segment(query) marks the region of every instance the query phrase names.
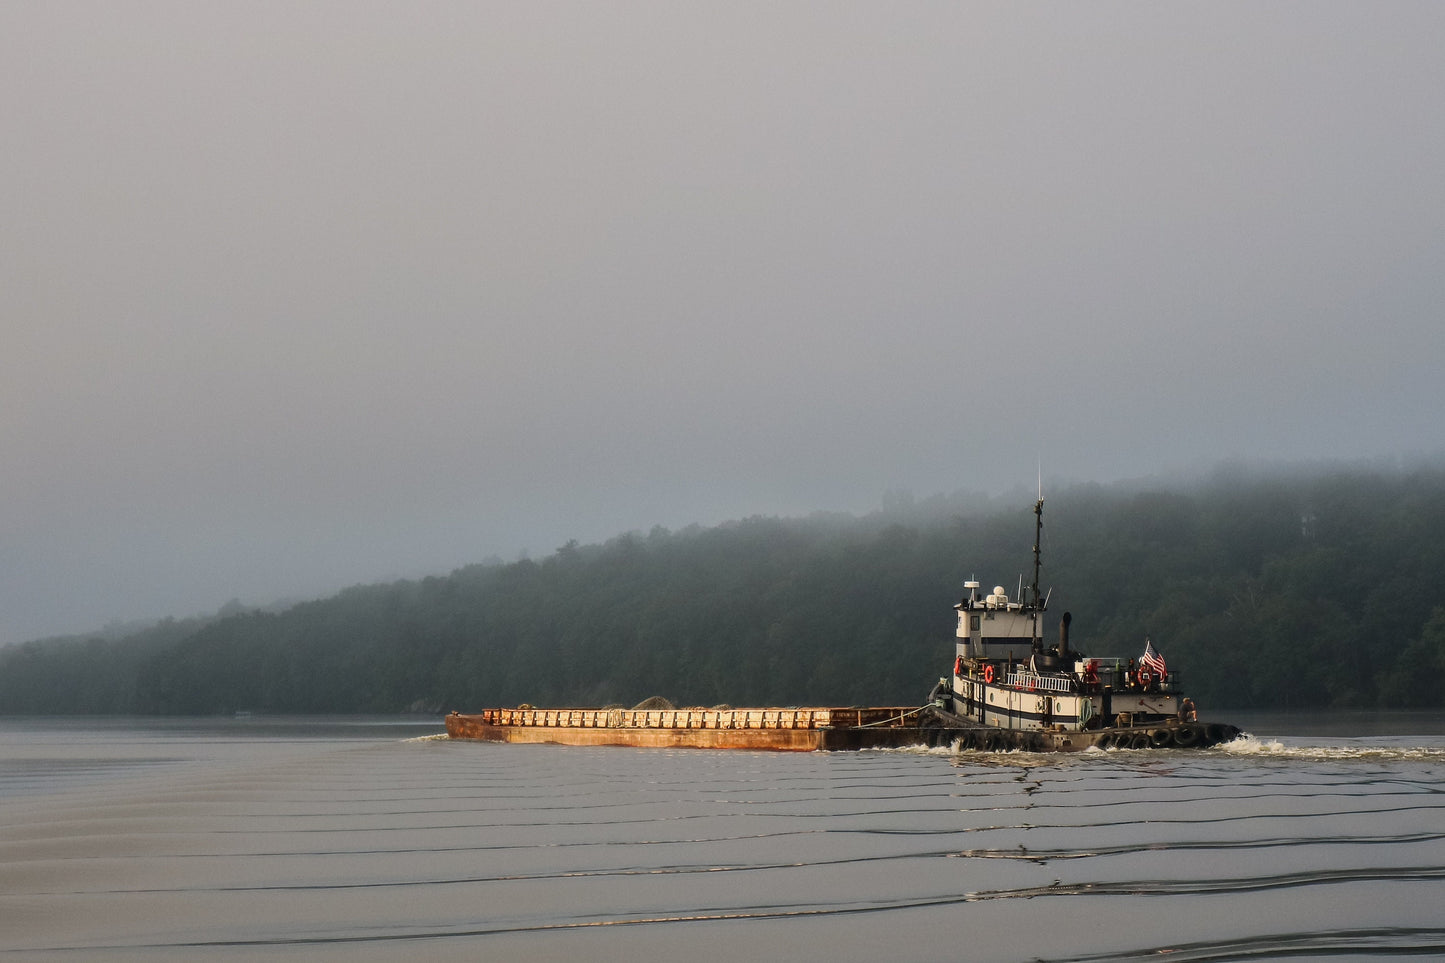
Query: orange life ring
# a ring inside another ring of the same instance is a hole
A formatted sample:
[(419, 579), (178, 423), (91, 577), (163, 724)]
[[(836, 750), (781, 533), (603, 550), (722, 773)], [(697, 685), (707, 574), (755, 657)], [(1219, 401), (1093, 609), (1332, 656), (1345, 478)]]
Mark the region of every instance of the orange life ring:
[(1147, 688), (1153, 683), (1153, 677), (1151, 673), (1148, 669), (1141, 668), (1137, 674), (1137, 678), (1140, 688)]
[(953, 673), (955, 676), (959, 676), (963, 674), (963, 667), (964, 665), (963, 658), (960, 654), (955, 660)]
[(985, 665), (983, 672), (983, 678), (986, 683), (991, 684), (994, 680), (994, 669), (992, 665)]

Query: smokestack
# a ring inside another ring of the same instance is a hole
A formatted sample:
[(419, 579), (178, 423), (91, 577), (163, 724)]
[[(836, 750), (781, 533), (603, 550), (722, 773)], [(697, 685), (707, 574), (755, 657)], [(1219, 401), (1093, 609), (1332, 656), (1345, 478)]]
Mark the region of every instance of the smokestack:
[(1069, 657), (1069, 629), (1072, 618), (1071, 613), (1066, 610), (1061, 617), (1059, 629), (1060, 633), (1059, 642), (1059, 654), (1061, 659), (1067, 660)]

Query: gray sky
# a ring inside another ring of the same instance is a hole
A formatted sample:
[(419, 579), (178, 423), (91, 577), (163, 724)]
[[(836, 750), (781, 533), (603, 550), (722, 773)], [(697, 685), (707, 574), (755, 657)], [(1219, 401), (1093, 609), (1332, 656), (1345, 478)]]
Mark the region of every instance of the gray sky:
[(1440, 453), (1445, 395), (1445, 4), (1435, 2), (1122, 4), (658, 2), (9, 2), (0, 14), (0, 641), (91, 629), (108, 620), (211, 611), (233, 596), (257, 603), (553, 548), (635, 529), (820, 510), (870, 511), (888, 490), (993, 492), (1045, 478), (1107, 481), (1210, 466), (1227, 459), (1354, 459)]

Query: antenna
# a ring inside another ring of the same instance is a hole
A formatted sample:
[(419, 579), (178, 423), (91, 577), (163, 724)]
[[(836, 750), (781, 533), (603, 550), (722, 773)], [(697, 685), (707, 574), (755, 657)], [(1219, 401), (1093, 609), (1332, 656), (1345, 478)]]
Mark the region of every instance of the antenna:
[(1041, 540), (1043, 504), (1041, 474), (1040, 468), (1039, 497), (1034, 507), (1036, 518), (1036, 527), (1035, 542), (1033, 548), (1034, 560), (1033, 581), (1031, 586), (1032, 596), (1033, 645), (1036, 651), (1042, 651), (1042, 640), (1040, 632), (1039, 617), (1041, 606), (1039, 579), (1041, 564)]
[(1043, 502), (1041, 497), (1036, 503), (1034, 510), (1036, 517), (1036, 531), (1035, 542), (1033, 547), (1034, 563), (1033, 581), (1031, 586), (1034, 602), (1038, 603), (1040, 596), (1039, 576), (1041, 565), (1041, 543)]

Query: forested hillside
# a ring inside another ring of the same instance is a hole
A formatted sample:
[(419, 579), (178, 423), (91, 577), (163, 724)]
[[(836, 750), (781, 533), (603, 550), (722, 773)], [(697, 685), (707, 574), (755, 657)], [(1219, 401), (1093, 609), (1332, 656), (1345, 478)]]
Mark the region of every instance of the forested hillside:
[[(951, 662), (955, 604), (971, 576), (1014, 593), (1031, 564), (1033, 517), (1027, 494), (969, 509), (944, 501), (896, 505), (869, 517), (756, 518), (706, 529), (624, 535), (600, 546), (567, 545), (543, 560), (462, 568), (448, 576), (361, 587), (277, 613), (243, 613), (187, 622), (169, 621), (119, 640), (57, 638), (0, 651), (0, 713), (435, 712), (528, 702), (539, 705), (631, 704), (658, 693), (681, 705), (917, 704)], [(1047, 496), (1042, 587), (1052, 589), (1048, 633), (1066, 608), (1074, 613), (1074, 645), (1094, 655), (1138, 655), (1147, 633), (1204, 707), (1441, 705), (1445, 675), (1445, 472), (1424, 469), (1410, 472), (1349, 472), (1283, 477), (1218, 476), (1203, 485), (1156, 490), (1076, 486)]]

